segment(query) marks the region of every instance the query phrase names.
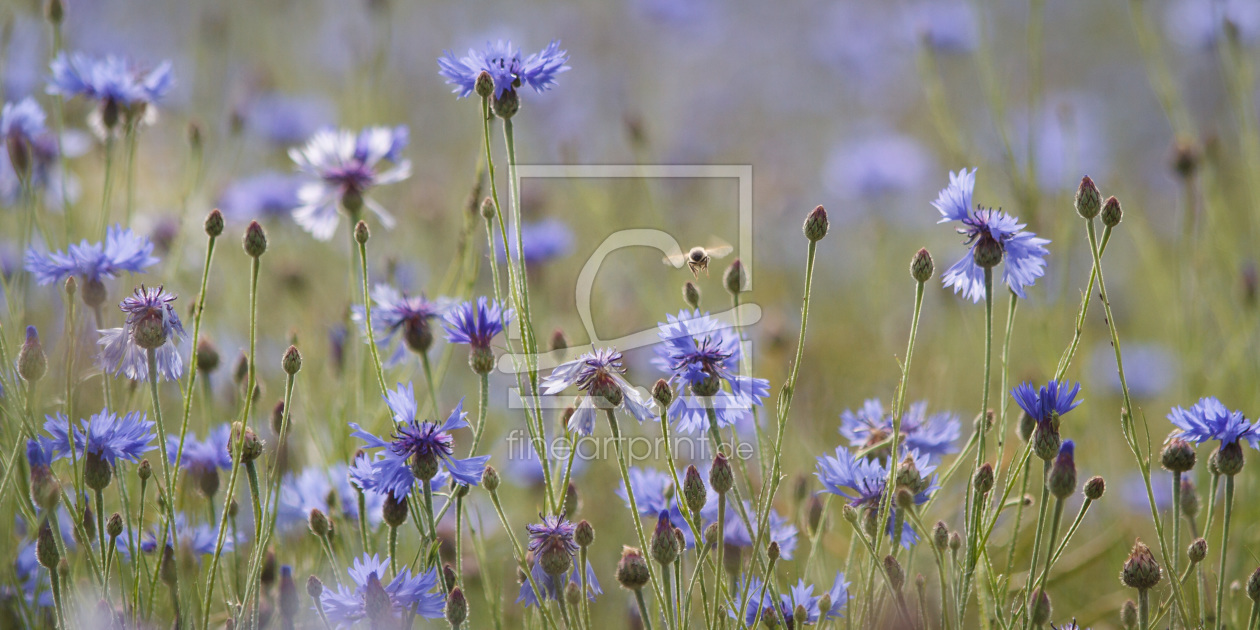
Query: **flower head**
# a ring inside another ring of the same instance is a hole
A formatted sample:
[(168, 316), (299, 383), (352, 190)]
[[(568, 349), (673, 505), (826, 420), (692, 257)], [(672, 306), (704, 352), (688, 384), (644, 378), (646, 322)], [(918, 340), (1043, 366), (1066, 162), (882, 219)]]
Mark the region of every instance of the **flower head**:
[(655, 404), (646, 399), (625, 379), (621, 353), (612, 348), (597, 348), (557, 367), (542, 381), (543, 395), (555, 395), (573, 385), (585, 393), (568, 423), (568, 429), (584, 436), (593, 433), (595, 417), (599, 408), (621, 407), (641, 422), (654, 417), (653, 408)]
[(233, 220), (248, 221), (261, 217), (276, 216), (288, 216), (293, 209), (301, 205), (298, 194), (303, 182), (302, 176), (266, 171), (253, 176), (238, 180), (228, 185), (218, 197), (217, 206), (226, 215)]
[[(175, 526), (173, 531), (169, 534), (166, 542), (167, 546), (185, 548), (198, 555), (209, 555), (214, 553), (218, 542), (218, 530), (209, 524), (203, 523), (194, 525), (188, 517), (180, 512), (175, 515)], [(159, 542), (157, 531), (146, 533), (140, 544), (140, 549), (147, 553), (156, 550)], [(223, 551), (232, 551), (235, 542), (229, 532), (224, 539)], [(120, 537), (118, 544), (121, 551), (124, 547), (124, 539)]]
[[(408, 143), (409, 133), (406, 126), (393, 127), (372, 127), (364, 129), (357, 134), (350, 130), (323, 129), (315, 133), (303, 148), (291, 148), (288, 154), (308, 180), (298, 189), (299, 206), (293, 210), (294, 220), (317, 239), (325, 241), (331, 239), (339, 222), (338, 203), (354, 215), (364, 206), (373, 211), (387, 228), (392, 228), (396, 221), (382, 206), (366, 195), (373, 187), (402, 181), (411, 176), (410, 160), (401, 159), (401, 153)], [(392, 167), (383, 169), (382, 161), (393, 163)]]
[(1247, 421), (1241, 411), (1229, 411), (1216, 397), (1204, 397), (1188, 409), (1174, 407), (1167, 417), (1180, 431), (1176, 436), (1198, 444), (1208, 440), (1218, 440), (1222, 449), (1227, 445), (1244, 440), (1253, 448), (1260, 448), (1260, 423), (1254, 424)]
[[(330, 621), (335, 624), (347, 626), (365, 618), (371, 620), (374, 626), (384, 627), (394, 625), (408, 613), (431, 619), (442, 618), (445, 596), (439, 587), (439, 577), (436, 569), (413, 575), (410, 569), (401, 569), (389, 583), (383, 582), (388, 574), (389, 558), (381, 559), (376, 555), (369, 556), (365, 553), (362, 557), (356, 558), (348, 571), (355, 588), (339, 584), (336, 591), (325, 589), (321, 596), (321, 603)], [(394, 624), (383, 623), (387, 619)]]
[(67, 54), (62, 51), (51, 63), (51, 76), (47, 89), (48, 93), (65, 97), (80, 95), (104, 104), (113, 103), (117, 106), (127, 107), (155, 103), (165, 95), (173, 84), (170, 61), (165, 61), (151, 69), (144, 69), (121, 57), (110, 55), (103, 58), (94, 58), (82, 53)]
[(1031, 383), (1026, 382), (1019, 385), (1012, 391), (1012, 395), (1019, 406), (1038, 423), (1050, 422), (1052, 418), (1064, 415), (1081, 404), (1082, 400), (1075, 400), (1080, 390), (1080, 383), (1073, 385), (1066, 381), (1061, 383), (1053, 380), (1046, 385), (1037, 390)]
[(443, 325), (446, 332), (448, 342), (464, 344), (481, 349), (488, 349), (493, 338), (504, 330), (505, 325), (513, 319), (515, 314), (513, 309), (504, 307), (482, 296), (477, 298), (476, 302), (466, 301), (452, 307), (445, 313)]
[(133, 380), (145, 380), (149, 377), (146, 351), (154, 351), (157, 377), (176, 382), (182, 375), (183, 366), (178, 347), (186, 333), (172, 303), (177, 299), (176, 295), (166, 292), (161, 286), (152, 288), (142, 286), (121, 302), (120, 309), (128, 315), (122, 328), (100, 329), (98, 362), (102, 368), (114, 374), (122, 374)]
[(395, 499), (404, 499), (416, 484), (426, 482), (436, 485), (445, 480), (444, 474), (448, 474), (461, 484), (477, 486), (490, 456), (481, 456), (459, 459), (453, 457), (453, 438), (449, 432), (468, 426), (461, 401), (443, 424), (416, 420), (417, 407), (412, 386), (409, 382), (387, 393), (386, 400), (395, 421), (394, 432), (390, 440), (385, 440), (365, 431), (357, 424), (351, 422), (352, 436), (364, 439), (366, 449), (383, 448), (373, 460), (359, 460), (351, 471), (352, 478), (362, 489), (391, 494)]
[[(574, 238), (572, 230), (561, 219), (550, 218), (539, 221), (525, 224), (521, 230), (521, 249), (525, 263), (537, 264), (564, 257), (572, 251)], [(513, 254), (517, 255), (516, 228), (512, 227), (509, 238), (509, 246)], [(500, 244), (495, 250), (500, 260), (504, 260), (506, 255)]]
[[(840, 617), (848, 599), (848, 584), (843, 573), (838, 572), (831, 588), (817, 596), (813, 594), (814, 586), (805, 583), (803, 579), (790, 588), (788, 592), (779, 595), (778, 617), (789, 627), (800, 628), (807, 625), (814, 625), (822, 621)], [(763, 583), (759, 578), (751, 577), (751, 581), (748, 585), (749, 598), (744, 621), (747, 627), (753, 627), (758, 618), (767, 619), (774, 613), (773, 596), (763, 588)], [(727, 614), (732, 618), (738, 618), (739, 605), (731, 605)], [(795, 615), (798, 605), (805, 611), (805, 618), (796, 620)], [(825, 611), (821, 607), (824, 594), (830, 603)], [(742, 587), (736, 591), (743, 592)]]
[[(426, 353), (433, 340), (432, 321), (444, 312), (446, 305), (445, 299), (430, 301), (425, 295), (412, 296), (384, 284), (377, 284), (372, 291), (373, 308), (372, 313), (373, 330), (378, 344), (392, 349), (385, 363), (387, 367), (402, 363), (408, 349), (418, 353)], [(354, 316), (357, 321), (363, 321), (363, 308), (355, 307)]]
[[(205, 440), (197, 439), (195, 432), (189, 432), (186, 437), (182, 453), (178, 458), (182, 468), (194, 474), (231, 468), (232, 464), (229, 448), (231, 425), (224, 423), (208, 432)], [(179, 447), (179, 436), (168, 436), (168, 456), (172, 464), (176, 463)]]
[(62, 413), (46, 417), (44, 428), (52, 437), (51, 444), (56, 457), (60, 459), (75, 453), (76, 457), (82, 458), (88, 453), (98, 456), (112, 466), (119, 460), (137, 462), (143, 454), (154, 449), (153, 439), (155, 422), (146, 420), (144, 413), (132, 412), (120, 417), (106, 409), (85, 420), (80, 420), (81, 427), (71, 427), (68, 418)]
[(488, 42), (483, 50), (469, 49), (467, 56), (458, 59), (449, 49), (438, 60), (439, 74), (446, 79), (447, 84), (454, 86), (452, 91), (461, 98), (471, 95), (474, 91), (478, 75), (483, 71), (489, 73), (494, 83), (494, 98), (500, 98), (504, 92), (527, 84), (537, 92), (545, 92), (555, 85), (557, 75), (570, 69), (566, 64), (569, 57), (566, 50), (561, 50), (559, 40), (553, 40), (544, 50), (523, 58), (520, 49), (513, 46), (510, 41), (499, 40), (493, 43)]
[[(281, 483), (277, 513), (277, 523), (282, 529), (305, 525), (312, 509), (318, 509), (327, 514), (340, 514), (349, 521), (356, 521), (359, 516), (357, 492), (351, 485), (348, 475), (349, 469), (345, 464), (336, 464), (329, 468), (309, 467), (298, 474), (287, 473)], [(384, 495), (370, 490), (364, 490), (366, 517), (372, 526), (378, 525), (382, 518), (381, 510), (384, 503)]]
[(957, 231), (966, 237), (970, 252), (947, 270), (942, 278), (945, 285), (975, 302), (985, 299), (984, 266), (992, 267), (1005, 260), (1002, 279), (1019, 298), (1026, 298), (1025, 287), (1030, 286), (1044, 274), (1047, 239), (1039, 238), (1033, 233), (1023, 231), (1025, 225), (1003, 211), (977, 207), (972, 210), (972, 196), (975, 180), (975, 168), (969, 172), (965, 170), (950, 174), (950, 183), (932, 204), (942, 216), (940, 223), (956, 221), (962, 223)]
[[(849, 499), (851, 506), (878, 510), (889, 476), (889, 465), (897, 466), (896, 460), (882, 461), (876, 458), (858, 457), (843, 447), (838, 447), (834, 456), (818, 456), (815, 476), (820, 480), (826, 492)], [(908, 456), (921, 476), (926, 480), (924, 487), (915, 489), (914, 500), (916, 504), (926, 503), (937, 488), (932, 482), (930, 477), (935, 467), (926, 456), (916, 451), (901, 450), (903, 454)], [(903, 527), (901, 534), (902, 544), (908, 546), (918, 542), (913, 530), (908, 524)], [(887, 527), (891, 533), (893, 513)]]
[[(528, 579), (522, 584), (516, 601), (527, 606), (537, 606), (546, 600), (558, 600), (564, 596), (564, 572), (570, 573), (568, 582), (580, 584), (579, 571), (568, 571), (574, 563), (574, 555), (578, 549), (574, 536), (577, 526), (561, 516), (542, 516), (542, 523), (526, 525), (530, 538), (528, 545), (528, 555), (531, 560), (530, 575), (533, 581), (544, 593), (540, 599)], [(592, 602), (602, 591), (589, 561), (585, 567), (587, 575), (587, 595)]]
[[(928, 416), (926, 412), (927, 401), (920, 401), (911, 405), (902, 418), (901, 431), (905, 447), (927, 455), (939, 457), (959, 450), (955, 443), (960, 435), (961, 424), (957, 414), (942, 412)], [(873, 446), (891, 438), (893, 425), (892, 415), (885, 412), (879, 399), (867, 399), (858, 411), (846, 410), (841, 413), (840, 433), (849, 440), (851, 446), (860, 448)]]
[[(35, 278), (38, 284), (43, 285), (64, 281), (67, 277), (76, 276), (87, 285), (116, 277), (122, 273), (142, 273), (149, 267), (157, 263), (158, 259), (152, 256), (153, 246), (149, 239), (119, 225), (109, 226), (104, 242), (90, 243), (85, 240), (69, 246), (65, 252), (41, 253), (32, 248), (25, 254), (25, 267)], [(85, 301), (89, 289), (85, 285)]]
[(5, 103), (0, 110), (0, 138), (10, 143), (21, 142), (28, 145), (48, 131), (45, 126), (46, 116), (42, 109), (34, 99), (29, 96), (16, 103)]
[(24, 185), (41, 194), (48, 209), (61, 209), (63, 191), (73, 201), (78, 195), (78, 180), (63, 173), (60, 162), (60, 155), (72, 156), (81, 152), (83, 143), (71, 132), (67, 132), (60, 138), (46, 127), (46, 114), (33, 98), (28, 97), (14, 103), (5, 103), (0, 112), (0, 204), (12, 205), (22, 198)]
[(658, 325), (658, 335), (663, 341), (656, 346), (657, 357), (653, 361), (654, 365), (670, 375), (670, 382), (688, 384), (688, 393), (678, 396), (670, 406), (669, 414), (677, 420), (680, 431), (708, 430), (710, 408), (714, 411), (719, 427), (727, 427), (751, 416), (751, 407), (760, 405), (769, 392), (768, 380), (739, 375), (741, 340), (733, 328), (702, 312), (683, 310), (677, 316), (667, 315), (667, 321)]

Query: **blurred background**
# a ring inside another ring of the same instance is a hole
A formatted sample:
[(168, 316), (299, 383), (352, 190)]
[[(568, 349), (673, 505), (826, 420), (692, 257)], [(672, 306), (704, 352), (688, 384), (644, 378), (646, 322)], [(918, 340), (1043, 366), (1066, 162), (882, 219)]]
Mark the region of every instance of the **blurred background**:
[[(182, 314), (197, 291), (202, 256), (201, 220), (212, 207), (222, 207), (233, 235), (257, 217), (269, 230), (259, 327), (264, 413), (283, 391), (279, 354), (296, 337), (308, 361), (297, 391), (291, 466), (347, 460), (356, 446), (345, 423), (376, 410), (343, 375), (349, 306), (359, 300), (343, 226), (331, 243), (316, 242), (288, 219), (284, 183), (297, 190), (288, 151), (323, 126), (408, 125), (413, 177), (374, 194), (400, 221), (392, 231), (372, 223), (373, 279), (436, 296), (465, 244), (486, 257), (483, 230), (463, 232), (482, 154), (478, 103), (455, 97), (437, 72), (436, 58), (504, 37), (530, 53), (559, 38), (572, 67), (547, 94), (524, 91), (515, 125), (522, 164), (751, 165), (754, 248), (718, 261), (696, 281), (709, 311), (729, 307), (720, 272), (736, 256), (748, 267), (762, 319), (749, 329), (754, 373), (781, 386), (797, 336), (806, 244), (800, 224), (816, 204), (828, 209), (832, 231), (820, 246), (808, 340), (786, 451), (788, 481), (777, 508), (798, 521), (813, 481), (813, 458), (842, 445), (838, 415), (870, 398), (890, 399), (899, 377), (915, 290), (906, 268), (919, 246), (932, 250), (939, 274), (967, 251), (930, 205), (952, 170), (978, 166), (976, 203), (1003, 208), (1051, 241), (1048, 272), (1019, 304), (1011, 342), (1008, 383), (1048, 380), (1070, 338), (1091, 259), (1071, 197), (1084, 174), (1121, 201), (1125, 215), (1106, 252), (1106, 277), (1133, 391), (1156, 449), (1168, 431), (1167, 410), (1211, 394), (1253, 419), (1260, 411), (1260, 339), (1256, 262), (1260, 233), (1260, 144), (1254, 68), (1260, 36), (1260, 4), (1250, 0), (1112, 0), (1088, 4), (1041, 0), (731, 3), (708, 0), (617, 0), (610, 2), (428, 2), (316, 0), (174, 3), (155, 0), (66, 1), (65, 49), (120, 54), (148, 66), (171, 60), (176, 84), (139, 140), (133, 227), (157, 241), (162, 264), (144, 280), (180, 293)], [(523, 183), (522, 213), (557, 239), (531, 268), (539, 337), (560, 328), (574, 346), (588, 342), (573, 302), (578, 271), (606, 236), (625, 228), (661, 228), (687, 247), (717, 239), (738, 244), (736, 180), (558, 179)], [(1094, 304), (1069, 379), (1082, 381), (1085, 404), (1065, 420), (1064, 436), (1077, 440), (1081, 479), (1101, 473), (1110, 487), (1051, 579), (1057, 619), (1111, 628), (1127, 593), (1115, 576), (1134, 536), (1153, 537), (1145, 495), (1120, 435), (1118, 380), (1101, 308)], [(983, 308), (953, 294), (929, 282), (908, 397), (963, 417), (966, 434), (979, 409), (984, 344)], [(597, 333), (605, 339), (648, 329), (684, 307), (680, 290), (689, 273), (660, 264), (661, 253), (643, 248), (617, 252), (600, 267), (592, 302)], [(39, 2), (15, 0), (0, 7), (0, 85), (6, 102), (43, 94), (53, 42)], [(248, 258), (231, 243), (214, 263), (204, 328), (229, 364), (246, 345)], [(601, 528), (592, 560), (610, 598), (626, 599), (611, 577), (617, 552), (633, 536), (623, 510), (600, 495), (619, 481), (615, 466), (591, 465), (579, 482), (580, 513)], [(94, 226), (103, 172), (102, 147), (87, 131), (88, 104), (67, 102), (66, 125), (81, 135), (69, 164), (78, 219)], [(1257, 556), (1256, 466), (1239, 476), (1238, 578), (1244, 580)], [(0, 260), (7, 275), (20, 266), (18, 189), (8, 162), (0, 165), (0, 201), (15, 207), (0, 217)], [(27, 319), (5, 328), (15, 345), (25, 323), (38, 323), (50, 347), (60, 343), (62, 301), (31, 288)], [(444, 404), (476, 393), (475, 380), (441, 342)], [(490, 440), (519, 425), (520, 412), (507, 407), (510, 376), (495, 375)], [(825, 575), (842, 566), (850, 538), (836, 510), (823, 540)], [(230, 418), (232, 389), (228, 373), (213, 375), (225, 394), (193, 416), (196, 431)], [(925, 518), (961, 526), (961, 490), (956, 483)], [(631, 382), (646, 386), (659, 377), (647, 351), (627, 353)], [(536, 511), (537, 489), (525, 483), (510, 500), (521, 515)], [(321, 571), (314, 553), (290, 559), (299, 575)], [(390, 373), (391, 380), (424, 379), (413, 359)], [(505, 561), (488, 570), (514, 594), (513, 568)], [(627, 618), (605, 602), (598, 613), (616, 628)], [(995, 307), (995, 329), (1007, 320), (1005, 291)], [(485, 260), (474, 293), (491, 292)], [(506, 557), (506, 541), (492, 538), (494, 557)], [(794, 583), (801, 566), (786, 563), (784, 577)], [(203, 158), (189, 147), (195, 132)]]

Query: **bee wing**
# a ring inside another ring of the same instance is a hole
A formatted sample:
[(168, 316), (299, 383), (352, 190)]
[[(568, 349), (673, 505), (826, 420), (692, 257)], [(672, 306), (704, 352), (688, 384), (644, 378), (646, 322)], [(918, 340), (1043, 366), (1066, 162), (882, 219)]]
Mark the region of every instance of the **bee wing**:
[(687, 261), (687, 256), (685, 253), (669, 254), (663, 258), (663, 263), (680, 269)]
[(733, 247), (727, 244), (722, 244), (707, 248), (706, 251), (710, 258), (718, 259), (727, 256), (733, 251)]

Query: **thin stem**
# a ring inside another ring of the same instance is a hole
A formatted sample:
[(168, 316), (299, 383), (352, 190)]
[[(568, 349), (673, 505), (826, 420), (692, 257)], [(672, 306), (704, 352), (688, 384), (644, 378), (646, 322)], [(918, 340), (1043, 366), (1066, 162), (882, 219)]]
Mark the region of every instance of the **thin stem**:
[(525, 553), (503, 511), (501, 503), (496, 490), (489, 491), (493, 507), (512, 545), (513, 554), (518, 566), (522, 571), (540, 603), (538, 610), (543, 619), (545, 627), (555, 627), (554, 622), (549, 615), (544, 604), (542, 605), (544, 592), (536, 584), (529, 566), (525, 562)]
[[(1150, 625), (1149, 618), (1149, 593), (1148, 589), (1139, 589), (1139, 606), (1138, 610), (1139, 624), (1139, 630), (1149, 630)], [(1219, 627), (1219, 618), (1218, 620), (1218, 629)]]
[[(643, 528), (642, 522), (631, 482), (620, 431), (614, 410), (609, 407), (605, 409), (613, 440), (617, 452), (619, 468), (626, 491), (634, 526), (641, 548), (645, 553), (649, 549), (648, 540)], [(651, 570), (651, 563), (645, 563), (648, 569), (651, 586), (658, 601), (665, 601), (658, 581), (657, 572)], [(673, 628), (668, 616), (662, 611), (666, 621), (666, 628)]]
[(1172, 576), (1179, 575), (1180, 543), (1181, 517), (1180, 519), (1181, 506), (1181, 470), (1172, 471), (1172, 529), (1172, 544), (1175, 553), (1172, 556)]
[[(363, 305), (364, 305), (364, 318), (369, 345), (377, 380), (383, 397), (387, 394), (388, 390), (384, 377), (384, 372), (372, 326), (371, 300), (369, 294), (369, 285), (366, 240), (359, 242), (356, 237), (360, 261)], [(437, 414), (437, 405), (435, 396), (432, 401), (434, 413)], [(426, 363), (425, 368), (426, 376), (430, 375), (427, 364), (427, 357), (425, 357)], [(355, 226), (351, 226), (352, 231), (357, 228)], [(432, 381), (430, 377), (429, 381), (432, 388)]]
[[(992, 350), (993, 280), (992, 267), (986, 267), (984, 271), (985, 295), (985, 341), (982, 401), (979, 420), (975, 430), (977, 447), (975, 465), (977, 471), (985, 461), (985, 442), (987, 430)], [(958, 594), (958, 621), (963, 623), (975, 569), (979, 554), (978, 548), (980, 523), (978, 517), (975, 522), (969, 523), (966, 552), (966, 562), (962, 579), (962, 587)], [(974, 484), (968, 484), (967, 496), (969, 497), (967, 504), (978, 503), (982, 500), (974, 491)], [(981, 506), (974, 513), (981, 515), (985, 512)], [(1044, 516), (1044, 504), (1042, 510)]]
[(178, 482), (180, 465), (182, 461), (182, 454), (191, 413), (192, 400), (198, 372), (198, 355), (202, 317), (205, 305), (209, 275), (216, 243), (216, 236), (209, 236), (199, 293), (193, 318), (193, 330), (188, 383), (184, 388), (185, 393), (179, 439), (174, 470), (174, 482)]
[(435, 415), (439, 415), (439, 400), (433, 372), (427, 352), (420, 354), (421, 363), (429, 393), (429, 405)]
[(642, 592), (641, 588), (634, 591), (639, 613), (640, 620), (645, 630), (651, 630), (652, 626), (646, 604)]
[(107, 132), (104, 144), (105, 155), (101, 207), (97, 231), (99, 236), (104, 238), (108, 221), (113, 179), (113, 173), (114, 135), (111, 131)]
[(1218, 570), (1218, 583), (1216, 595), (1215, 618), (1215, 630), (1221, 630), (1223, 622), (1223, 600), (1225, 589), (1226, 564), (1228, 557), (1228, 547), (1234, 495), (1234, 475), (1226, 475), (1225, 480), (1223, 518)]
[[(169, 530), (174, 527), (175, 521), (171, 465), (166, 446), (167, 438), (161, 408), (158, 386), (158, 369), (155, 349), (147, 349), (147, 356), (150, 390), (155, 421), (158, 431), (158, 441), (163, 479), (167, 494), (165, 503), (167, 524), (164, 528), (163, 541), (169, 536)], [(172, 589), (178, 590), (178, 577), (176, 584), (172, 585)], [(162, 548), (160, 545), (157, 552), (161, 553)]]

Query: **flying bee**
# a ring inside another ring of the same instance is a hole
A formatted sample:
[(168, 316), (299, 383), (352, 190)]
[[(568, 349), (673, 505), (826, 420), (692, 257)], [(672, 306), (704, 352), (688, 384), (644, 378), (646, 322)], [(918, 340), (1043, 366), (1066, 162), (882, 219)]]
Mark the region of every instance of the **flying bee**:
[(711, 259), (716, 259), (724, 257), (733, 251), (733, 247), (728, 244), (716, 241), (708, 247), (697, 246), (692, 248), (685, 254), (681, 253), (667, 256), (662, 261), (679, 269), (685, 263), (697, 279), (700, 271), (704, 271), (708, 276), (708, 265)]

